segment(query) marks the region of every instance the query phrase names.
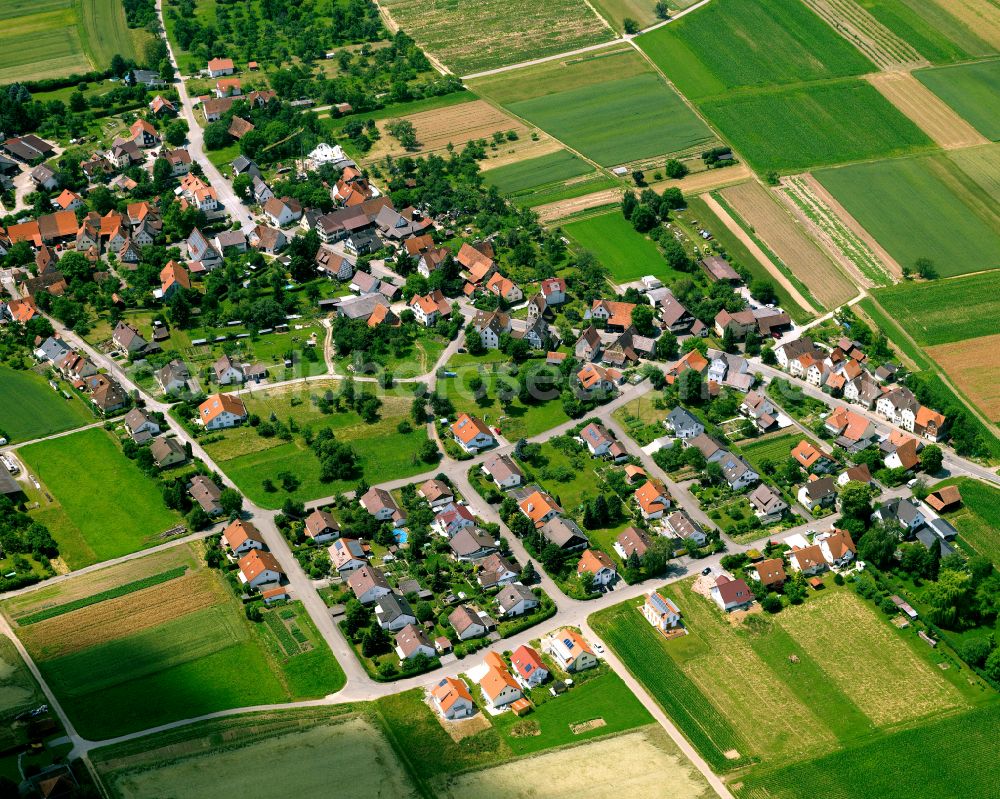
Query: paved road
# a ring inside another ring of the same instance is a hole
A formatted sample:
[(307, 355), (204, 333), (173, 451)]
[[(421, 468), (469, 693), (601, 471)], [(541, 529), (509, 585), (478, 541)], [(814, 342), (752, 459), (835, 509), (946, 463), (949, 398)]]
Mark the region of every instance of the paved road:
[[(217, 193), (219, 203), (223, 205), (231, 218), (239, 222), (244, 232), (248, 232), (256, 226), (251, 214), (236, 195), (230, 182), (224, 178), (219, 170), (208, 158), (204, 150), (203, 130), (195, 115), (194, 105), (182, 78), (173, 84), (179, 94), (181, 105), (180, 112), (189, 127), (187, 148), (193, 160), (198, 162), (208, 180)], [(163, 38), (167, 46), (169, 58), (177, 73), (181, 75), (169, 38), (164, 34)], [(161, 27), (165, 30), (162, 5), (162, 0), (156, 0), (156, 8)]]

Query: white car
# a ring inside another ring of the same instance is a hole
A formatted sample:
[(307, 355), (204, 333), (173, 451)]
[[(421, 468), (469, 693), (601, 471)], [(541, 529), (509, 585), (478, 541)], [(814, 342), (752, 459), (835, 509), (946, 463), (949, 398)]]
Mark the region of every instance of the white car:
[(594, 643), (593, 648), (595, 652), (600, 655), (604, 654), (605, 652), (603, 645), (599, 643)]

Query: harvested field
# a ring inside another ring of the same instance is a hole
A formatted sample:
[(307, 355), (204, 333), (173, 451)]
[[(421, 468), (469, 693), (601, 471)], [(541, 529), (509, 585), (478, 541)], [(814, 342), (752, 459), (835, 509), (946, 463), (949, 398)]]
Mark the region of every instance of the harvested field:
[(1000, 334), (927, 347), (928, 354), (935, 360), (954, 383), (982, 412), (992, 422), (1000, 421), (1000, 355)]
[(3, 602), (3, 612), (15, 622), (20, 617), (78, 600), (181, 566), (196, 567), (196, 559), (190, 545), (180, 545), (146, 556), (51, 584), (46, 583), (36, 590), (22, 593)]
[(994, 0), (934, 0), (937, 5), (943, 8), (991, 46), (995, 52), (1000, 51), (1000, 17)]
[(949, 682), (935, 675), (935, 670), (907, 646), (894, 631), (855, 595), (839, 591), (800, 606), (795, 613), (780, 614), (776, 620), (814, 660), (820, 663), (831, 681), (878, 726), (891, 725), (962, 707), (964, 699)]
[(201, 571), (125, 596), (109, 600), (18, 629), (18, 635), (35, 658), (50, 659), (73, 653), (155, 627), (172, 619), (215, 605), (223, 598), (221, 587), (212, 573)]
[(894, 276), (901, 276), (901, 269), (883, 248), (808, 174), (783, 178), (777, 193), (802, 222), (809, 228), (814, 238), (851, 274), (863, 285), (884, 285), (892, 282)]
[(667, 795), (663, 791), (668, 785), (670, 799), (698, 799), (715, 795), (702, 776), (658, 727), (648, 727), (643, 730), (580, 746), (571, 747), (448, 779), (438, 792), (440, 796), (452, 799), (474, 796), (483, 799), (567, 799), (583, 792), (592, 799), (619, 799), (623, 796), (650, 797)]
[(927, 63), (923, 56), (911, 45), (899, 37), (853, 0), (805, 0), (803, 1), (844, 38), (883, 70), (911, 67)]
[[(503, 141), (496, 152), (486, 148), (489, 155), (508, 155), (512, 150), (521, 158), (529, 158), (559, 149), (559, 143), (541, 133), (537, 142), (530, 138), (532, 131), (521, 122), (482, 100), (473, 100), (469, 102), (421, 112), (396, 119), (384, 119), (377, 123), (381, 136), (366, 156), (366, 161), (381, 161), (387, 154), (394, 157), (423, 155), (444, 152), (449, 144), (460, 150), (468, 141), (483, 139), (490, 140), (493, 134), (514, 131), (519, 138), (515, 141)], [(387, 129), (400, 118), (414, 124), (418, 143), (416, 148), (407, 151)]]
[(828, 308), (834, 308), (857, 295), (857, 287), (806, 233), (802, 225), (781, 206), (766, 188), (755, 181), (721, 190), (722, 196), (752, 229), (755, 234), (775, 253), (795, 276), (805, 284), (813, 295)]
[(921, 82), (908, 72), (883, 72), (866, 76), (870, 83), (897, 108), (913, 121), (943, 149), (958, 149), (988, 143), (988, 139), (981, 134)]
[(982, 135), (991, 140), (1000, 140), (1000, 59), (916, 71), (913, 77), (927, 87), (956, 112), (974, 126)]
[(444, 0), (428, 3), (417, 0), (383, 0), (382, 5), (397, 23), (422, 46), (456, 74), (463, 75), (567, 51), (612, 39), (614, 34), (583, 0), (529, 0), (519, 3), (514, 14), (507, 0), (470, 0), (461, 4)]

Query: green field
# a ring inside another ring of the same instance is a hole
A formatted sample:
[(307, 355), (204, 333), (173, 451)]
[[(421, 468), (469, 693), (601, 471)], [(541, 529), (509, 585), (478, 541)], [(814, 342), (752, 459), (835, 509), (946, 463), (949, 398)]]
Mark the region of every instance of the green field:
[(654, 275), (666, 282), (684, 276), (668, 265), (657, 244), (646, 236), (636, 232), (617, 207), (612, 211), (562, 225), (562, 231), (582, 249), (592, 252), (606, 268), (615, 282), (622, 283), (637, 280), (646, 275)]
[(21, 449), (19, 453), (51, 494), (56, 504), (36, 512), (37, 519), (48, 526), (59, 545), (61, 556), (74, 569), (139, 550), (158, 542), (157, 536), (180, 521), (181, 516), (165, 507), (159, 488), (125, 457), (112, 435), (99, 427), (60, 438), (37, 443)]
[(874, 296), (890, 315), (921, 345), (929, 346), (979, 337), (995, 333), (997, 329), (996, 309), (997, 297), (1000, 292), (1000, 272), (993, 271), (944, 280), (925, 282), (905, 282), (875, 291)]
[(759, 470), (761, 462), (767, 460), (776, 465), (783, 464), (789, 460), (791, 450), (802, 440), (807, 437), (800, 432), (796, 430), (791, 433), (784, 433), (757, 441), (753, 440), (740, 444), (739, 449), (746, 457), (749, 462)]
[(714, 0), (709, 5), (670, 24), (637, 38), (639, 45), (685, 95), (696, 101), (724, 93), (736, 88), (774, 86), (862, 74), (875, 70), (872, 63), (803, 4), (797, 0)]
[(932, 0), (854, 0), (884, 25), (913, 46), (926, 58), (933, 63), (947, 63), (990, 54), (994, 50), (966, 26), (946, 11), (939, 2)]
[(95, 422), (96, 418), (77, 396), (67, 401), (49, 386), (46, 380), (34, 372), (14, 370), (0, 364), (0, 428), (12, 443), (38, 438)]
[(705, 101), (700, 105), (703, 111), (757, 171), (794, 172), (817, 166), (905, 154), (932, 147), (932, 142), (914, 123), (904, 116), (870, 84), (864, 81), (852, 79), (794, 87), (786, 90), (753, 92)]
[(975, 127), (985, 137), (994, 141), (1000, 140), (1000, 60), (994, 60), (916, 71), (914, 76)]
[(503, 166), (484, 172), (483, 176), (486, 183), (497, 187), (500, 192), (509, 195), (518, 195), (547, 184), (562, 183), (572, 178), (586, 175), (594, 171), (592, 166), (568, 150), (560, 150), (553, 153)]
[[(263, 391), (243, 396), (248, 412), (267, 420), (272, 414), (283, 422), (293, 418), (301, 430), (287, 442), (277, 437), (265, 438), (251, 430), (236, 428), (221, 433), (221, 440), (206, 444), (206, 451), (249, 498), (266, 507), (279, 508), (287, 498), (306, 501), (332, 495), (353, 488), (358, 480), (321, 482), (319, 460), (304, 442), (300, 431), (309, 426), (314, 433), (325, 427), (332, 429), (339, 440), (352, 444), (359, 457), (365, 480), (374, 484), (427, 471), (431, 466), (418, 460), (417, 454), (427, 438), (426, 429), (421, 426), (402, 434), (396, 428), (400, 422), (410, 417), (411, 396), (403, 390), (387, 396), (381, 391), (383, 404), (378, 421), (371, 425), (364, 423), (354, 411), (322, 414), (300, 386), (273, 391)], [(266, 492), (261, 482), (267, 477), (280, 485), (278, 474), (286, 471), (295, 474), (301, 482), (294, 492)], [(326, 383), (310, 383), (307, 390), (318, 397), (329, 387), (336, 388), (337, 380)]]
[(995, 761), (996, 743), (994, 732), (1000, 724), (1000, 705), (993, 705), (916, 728), (898, 732), (805, 762), (799, 762), (769, 771), (753, 771), (736, 791), (737, 796), (746, 798), (799, 799), (805, 795), (827, 799), (912, 799), (916, 797), (960, 796), (964, 799), (991, 799), (1000, 793), (1000, 778), (995, 769), (987, 765)]
[(715, 138), (710, 130), (658, 76), (652, 72), (520, 101), (508, 106), (511, 110), (600, 164), (608, 166), (701, 146)]
[[(533, 753), (552, 747), (573, 743), (604, 735), (613, 734), (652, 723), (652, 717), (622, 680), (612, 670), (598, 677), (589, 679), (562, 696), (538, 706), (528, 719), (538, 724), (539, 734), (519, 737), (512, 733), (520, 720), (512, 712), (495, 717), (494, 724), (513, 752), (518, 755)], [(571, 726), (601, 718), (605, 725), (574, 735)]]
[(815, 172), (815, 176), (863, 227), (877, 239), (900, 264), (911, 266), (921, 256), (932, 259), (940, 276), (946, 277), (1000, 267), (1000, 203), (949, 159), (941, 155), (858, 164)]
[(959, 530), (962, 539), (978, 552), (992, 560), (994, 564), (1000, 566), (1000, 490), (986, 483), (968, 478), (952, 478), (935, 485), (931, 488), (952, 484), (958, 485), (962, 496), (962, 508), (946, 514), (946, 518)]

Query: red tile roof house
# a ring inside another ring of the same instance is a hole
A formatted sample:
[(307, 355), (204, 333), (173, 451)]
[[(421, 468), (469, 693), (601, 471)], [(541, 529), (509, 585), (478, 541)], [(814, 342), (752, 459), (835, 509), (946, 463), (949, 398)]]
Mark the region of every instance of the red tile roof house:
[(501, 656), (494, 652), (488, 652), (484, 658), (484, 663), (488, 669), (479, 684), (483, 695), (493, 709), (498, 710), (522, 698), (523, 694), (519, 685), (509, 671)]
[(475, 713), (475, 707), (470, 693), (464, 681), (458, 678), (445, 677), (441, 679), (431, 691), (431, 696), (437, 709), (444, 719), (451, 720), (470, 717)]
[(315, 543), (324, 543), (340, 536), (340, 528), (335, 518), (327, 511), (316, 509), (306, 518), (304, 526), (304, 534)]
[(207, 70), (210, 77), (216, 78), (221, 76), (234, 74), (235, 69), (233, 59), (223, 58), (214, 58), (207, 62)]
[(332, 564), (342, 578), (346, 575), (368, 564), (368, 552), (359, 540), (342, 537), (335, 540), (328, 548)]
[(670, 599), (655, 591), (651, 591), (647, 594), (642, 610), (644, 616), (651, 625), (663, 632), (677, 628), (680, 623), (681, 613), (676, 604)]
[(526, 645), (522, 645), (511, 654), (511, 661), (515, 677), (520, 684), (529, 690), (542, 684), (548, 679), (549, 673), (540, 656), (534, 649)]
[(617, 572), (613, 562), (607, 554), (599, 550), (586, 549), (583, 552), (577, 565), (577, 575), (581, 576), (588, 573), (592, 574), (594, 585), (609, 585), (617, 579)]
[(239, 397), (227, 394), (215, 394), (206, 399), (199, 407), (198, 422), (208, 430), (222, 429), (236, 426), (246, 420), (247, 414), (244, 404)]
[(240, 581), (254, 588), (259, 588), (264, 585), (281, 582), (285, 575), (273, 554), (254, 549), (239, 559)]
[(262, 550), (266, 547), (263, 538), (253, 523), (237, 520), (230, 523), (223, 531), (222, 540), (235, 556), (241, 557), (247, 554), (252, 550)]
[(497, 443), (488, 426), (481, 419), (462, 413), (452, 425), (451, 430), (456, 440), (465, 451), (474, 454), (483, 449), (493, 446)]
[(727, 612), (748, 606), (754, 601), (755, 597), (746, 582), (741, 578), (735, 580), (725, 575), (720, 575), (711, 589), (711, 596), (716, 603), (723, 611)]
[(396, 645), (395, 650), (400, 660), (408, 660), (421, 655), (431, 658), (436, 656), (436, 650), (422, 630), (414, 624), (405, 627), (396, 635), (395, 640)]

